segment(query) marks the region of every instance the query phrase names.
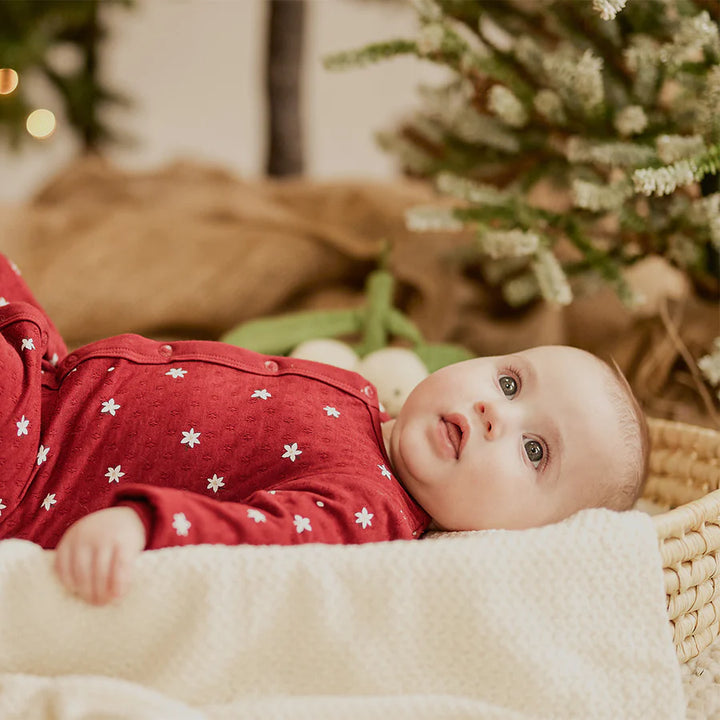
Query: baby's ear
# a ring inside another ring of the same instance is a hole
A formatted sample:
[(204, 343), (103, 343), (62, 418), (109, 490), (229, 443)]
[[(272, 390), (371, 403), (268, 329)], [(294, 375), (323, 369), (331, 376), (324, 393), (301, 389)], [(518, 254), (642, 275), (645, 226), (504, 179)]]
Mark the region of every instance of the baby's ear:
[(411, 350), (404, 348), (395, 348), (389, 347), (367, 354), (359, 363), (356, 370), (374, 385), (377, 389), (379, 401), (391, 417), (396, 417), (411, 391), (429, 374), (427, 369), (418, 356)]

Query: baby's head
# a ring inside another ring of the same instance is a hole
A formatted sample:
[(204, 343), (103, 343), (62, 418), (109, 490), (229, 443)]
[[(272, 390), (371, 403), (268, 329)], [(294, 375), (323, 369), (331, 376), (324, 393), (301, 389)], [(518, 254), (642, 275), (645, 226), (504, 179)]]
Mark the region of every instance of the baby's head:
[(556, 522), (583, 508), (604, 507), (622, 511), (631, 508), (641, 493), (647, 473), (649, 444), (646, 420), (623, 375), (586, 351), (564, 346), (543, 346), (506, 356), (478, 358), (445, 367), (426, 378), (412, 392), (395, 420), (383, 427), (386, 444), (395, 472), (410, 494), (430, 514), (437, 526), (445, 530), (522, 529)]

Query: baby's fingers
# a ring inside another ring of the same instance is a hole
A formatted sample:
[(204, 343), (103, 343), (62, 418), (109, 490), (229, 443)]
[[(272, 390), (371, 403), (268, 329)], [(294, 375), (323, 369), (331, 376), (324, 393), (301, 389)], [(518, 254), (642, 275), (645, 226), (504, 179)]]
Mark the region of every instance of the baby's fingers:
[(125, 595), (129, 588), (131, 579), (133, 563), (131, 555), (122, 547), (116, 547), (113, 552), (110, 570), (108, 580), (108, 591), (110, 599), (116, 599)]
[(113, 547), (109, 545), (101, 545), (93, 550), (91, 578), (91, 597), (85, 599), (94, 604), (100, 605), (109, 602), (112, 598), (110, 587), (111, 582), (114, 551)]

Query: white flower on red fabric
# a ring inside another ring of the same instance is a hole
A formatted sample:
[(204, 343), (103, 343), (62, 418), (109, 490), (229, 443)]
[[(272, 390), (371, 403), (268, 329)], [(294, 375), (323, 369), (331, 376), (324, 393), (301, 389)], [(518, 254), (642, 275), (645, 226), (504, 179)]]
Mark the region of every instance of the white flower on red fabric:
[(247, 508), (247, 516), (251, 519), (258, 523), (262, 522), (266, 522), (266, 518), (265, 514), (258, 510), (254, 508)]
[(41, 504), (45, 509), (48, 512), (51, 506), (57, 503), (57, 501), (55, 498), (55, 493), (47, 495)]
[(328, 417), (331, 417), (338, 418), (340, 414), (338, 410), (335, 408), (331, 406), (326, 406), (322, 409), (326, 412)]
[(177, 367), (179, 368), (172, 368), (164, 374), (170, 376), (175, 379), (179, 378), (182, 379), (187, 374), (187, 370)]
[(28, 435), (29, 420), (23, 415), (21, 418), (21, 420), (16, 422), (17, 428), (17, 435), (18, 437), (22, 435)]
[(389, 479), (393, 478), (390, 472), (386, 467), (384, 464), (383, 464), (376, 466), (381, 470), (381, 474)]
[(296, 528), (298, 535), (304, 531), (312, 531), (310, 520), (309, 518), (305, 518), (298, 514), (296, 514), (293, 521)]
[(4, 306), (9, 304), (7, 300), (3, 297), (0, 297), (0, 306)]
[(34, 342), (33, 338), (23, 338), (22, 341), (21, 350), (35, 350)]
[(225, 487), (224, 480), (224, 476), (219, 477), (214, 473), (212, 478), (207, 478), (208, 484), (207, 489), (212, 489), (214, 493), (217, 493), (218, 487)]
[(183, 437), (180, 444), (187, 444), (189, 448), (193, 448), (195, 444), (199, 444), (199, 439), (198, 439), (201, 434), (200, 432), (195, 432), (193, 427), (188, 431), (182, 431)]
[(14, 273), (19, 276), (21, 275), (21, 272), (19, 268), (14, 261), (10, 260), (8, 260), (10, 266)]
[(270, 392), (266, 389), (256, 389), (251, 396), (251, 398), (260, 398), (265, 400), (272, 396)]
[(45, 446), (41, 444), (38, 450), (37, 459), (37, 464), (38, 466), (47, 460), (47, 456), (50, 448)]
[(355, 513), (356, 521), (357, 524), (361, 524), (363, 529), (365, 529), (369, 526), (373, 526), (371, 520), (374, 516), (374, 513), (369, 513), (366, 507), (363, 507), (361, 511)]
[(0, 515), (2, 514), (2, 510), (6, 508), (7, 506), (2, 502), (2, 498), (0, 498)]
[(289, 458), (293, 463), (295, 460), (297, 455), (302, 454), (302, 451), (298, 449), (297, 443), (293, 443), (292, 445), (284, 445), (285, 452), (282, 456), (282, 458)]
[(172, 527), (175, 529), (178, 536), (187, 536), (189, 530), (192, 525), (187, 518), (184, 513), (174, 513), (173, 518)]
[(54, 352), (50, 360), (51, 365), (55, 366), (58, 364), (59, 358), (58, 354)]
[(113, 366), (108, 368), (107, 372), (110, 372), (114, 371), (115, 367)]
[(119, 484), (119, 479), (125, 475), (125, 473), (121, 471), (121, 465), (119, 465), (114, 468), (108, 466), (108, 471), (104, 476), (109, 478), (109, 483), (115, 482)]
[(114, 417), (116, 410), (122, 406), (115, 403), (114, 398), (111, 398), (107, 401), (102, 402), (102, 406), (101, 413), (108, 413)]

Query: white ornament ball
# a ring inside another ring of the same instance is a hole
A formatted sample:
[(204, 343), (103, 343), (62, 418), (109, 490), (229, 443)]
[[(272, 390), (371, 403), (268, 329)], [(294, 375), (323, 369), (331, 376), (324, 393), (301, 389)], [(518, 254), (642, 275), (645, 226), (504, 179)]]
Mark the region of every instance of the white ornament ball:
[(379, 400), (390, 416), (396, 417), (411, 391), (424, 379), (429, 375), (428, 370), (420, 359), (412, 350), (405, 348), (384, 348), (367, 355), (361, 359), (355, 370), (372, 383), (377, 389)]
[(355, 371), (359, 358), (353, 349), (347, 344), (341, 341), (333, 339), (314, 339), (300, 343), (290, 354), (290, 357), (321, 362), (347, 370)]

